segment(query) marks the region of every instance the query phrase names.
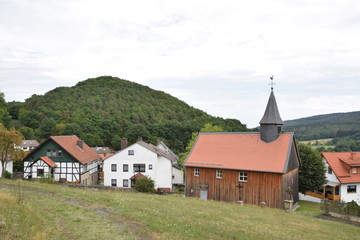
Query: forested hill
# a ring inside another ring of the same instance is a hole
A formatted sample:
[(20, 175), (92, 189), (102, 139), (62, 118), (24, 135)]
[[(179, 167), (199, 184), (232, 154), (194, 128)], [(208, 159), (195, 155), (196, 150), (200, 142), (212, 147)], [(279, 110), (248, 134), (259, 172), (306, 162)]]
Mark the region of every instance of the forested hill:
[(227, 131), (247, 131), (246, 126), (236, 119), (225, 119), (213, 117), (202, 111), (194, 108), (170, 95), (130, 81), (108, 76), (104, 76), (80, 82), (72, 87), (59, 87), (42, 95), (34, 95), (23, 103), (8, 103), (8, 110), (13, 119), (9, 124), (20, 130), (27, 139), (44, 139), (51, 135), (77, 135), (90, 145), (95, 146), (107, 145), (117, 149), (121, 138), (126, 136), (130, 142), (135, 142), (138, 136), (142, 136), (144, 140), (155, 143), (157, 139), (161, 139), (176, 152), (183, 152), (193, 132), (198, 131), (203, 127), (206, 122), (222, 126)]
[(315, 139), (336, 138), (350, 136), (360, 133), (360, 111), (356, 111), (358, 112), (338, 113), (319, 115), (310, 117), (287, 121), (285, 121), (284, 126), (284, 131), (291, 131), (295, 132), (297, 140), (311, 140)]

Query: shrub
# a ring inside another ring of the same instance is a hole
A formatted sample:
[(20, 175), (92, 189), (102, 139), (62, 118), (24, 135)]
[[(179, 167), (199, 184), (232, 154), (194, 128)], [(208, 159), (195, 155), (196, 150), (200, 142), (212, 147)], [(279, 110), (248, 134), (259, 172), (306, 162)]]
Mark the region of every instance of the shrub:
[(12, 174), (10, 172), (6, 171), (5, 172), (5, 173), (4, 177), (8, 179), (11, 179), (12, 178)]
[(151, 178), (144, 176), (145, 177), (137, 178), (135, 182), (134, 189), (135, 189), (140, 192), (146, 192), (151, 193), (155, 192), (154, 186), (155, 186), (154, 182)]
[(52, 174), (48, 173), (49, 174), (46, 174), (42, 177), (40, 178), (40, 182), (47, 183), (55, 183), (54, 176)]

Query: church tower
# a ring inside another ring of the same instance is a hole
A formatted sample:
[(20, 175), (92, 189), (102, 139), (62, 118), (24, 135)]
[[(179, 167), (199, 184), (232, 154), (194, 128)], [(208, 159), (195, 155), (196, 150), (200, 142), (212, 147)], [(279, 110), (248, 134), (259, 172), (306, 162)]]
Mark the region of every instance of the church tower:
[(271, 92), (266, 108), (265, 112), (260, 122), (260, 130), (261, 140), (267, 143), (274, 141), (278, 138), (281, 133), (283, 124), (283, 122), (280, 116), (277, 105), (275, 97), (273, 91), (273, 87), (271, 87)]

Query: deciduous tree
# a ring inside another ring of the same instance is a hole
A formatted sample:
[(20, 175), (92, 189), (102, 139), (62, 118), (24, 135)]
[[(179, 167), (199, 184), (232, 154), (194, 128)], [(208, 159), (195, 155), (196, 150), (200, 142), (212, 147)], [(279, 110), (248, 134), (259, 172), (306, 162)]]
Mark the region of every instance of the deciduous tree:
[(305, 144), (299, 143), (297, 144), (301, 161), (301, 166), (299, 170), (299, 191), (302, 192), (317, 190), (321, 189), (323, 185), (326, 181), (325, 172), (326, 171), (324, 163), (322, 160), (320, 153), (313, 149), (309, 146)]
[(20, 145), (23, 138), (21, 133), (13, 129), (8, 130), (0, 124), (0, 160), (2, 167), (1, 177), (4, 177), (7, 165), (10, 161), (15, 161), (19, 160), (23, 158), (23, 151), (19, 149), (14, 149), (15, 145)]

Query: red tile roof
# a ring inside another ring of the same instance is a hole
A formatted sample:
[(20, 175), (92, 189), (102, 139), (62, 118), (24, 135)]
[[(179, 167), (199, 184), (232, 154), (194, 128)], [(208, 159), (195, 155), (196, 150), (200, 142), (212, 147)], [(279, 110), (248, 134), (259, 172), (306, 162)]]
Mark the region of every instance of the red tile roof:
[(100, 159), (100, 158), (96, 152), (87, 145), (87, 144), (83, 143), (83, 147), (82, 149), (77, 145), (77, 141), (80, 140), (78, 137), (73, 135), (74, 136), (51, 136), (50, 139), (51, 139), (58, 144), (71, 155), (76, 159), (83, 164), (85, 164), (95, 160)]
[(261, 140), (260, 133), (200, 133), (191, 152), (186, 160), (184, 166), (230, 169), (282, 173), (285, 171), (293, 142), (293, 133), (282, 133), (277, 140), (267, 143)]
[(335, 174), (340, 183), (351, 183), (360, 182), (360, 169), (358, 169), (357, 173), (351, 173), (351, 167), (359, 167), (360, 165), (360, 152), (350, 153), (352, 152), (326, 152), (322, 153), (323, 158), (328, 162), (326, 163), (328, 163)]
[(131, 180), (139, 178), (144, 177), (144, 175), (140, 173), (137, 173), (130, 178)]
[(45, 156), (39, 158), (44, 161), (46, 163), (51, 167), (56, 167), (57, 166), (49, 157)]
[(103, 154), (98, 153), (98, 156), (103, 160), (104, 160), (109, 157), (113, 155), (113, 153), (109, 153)]

